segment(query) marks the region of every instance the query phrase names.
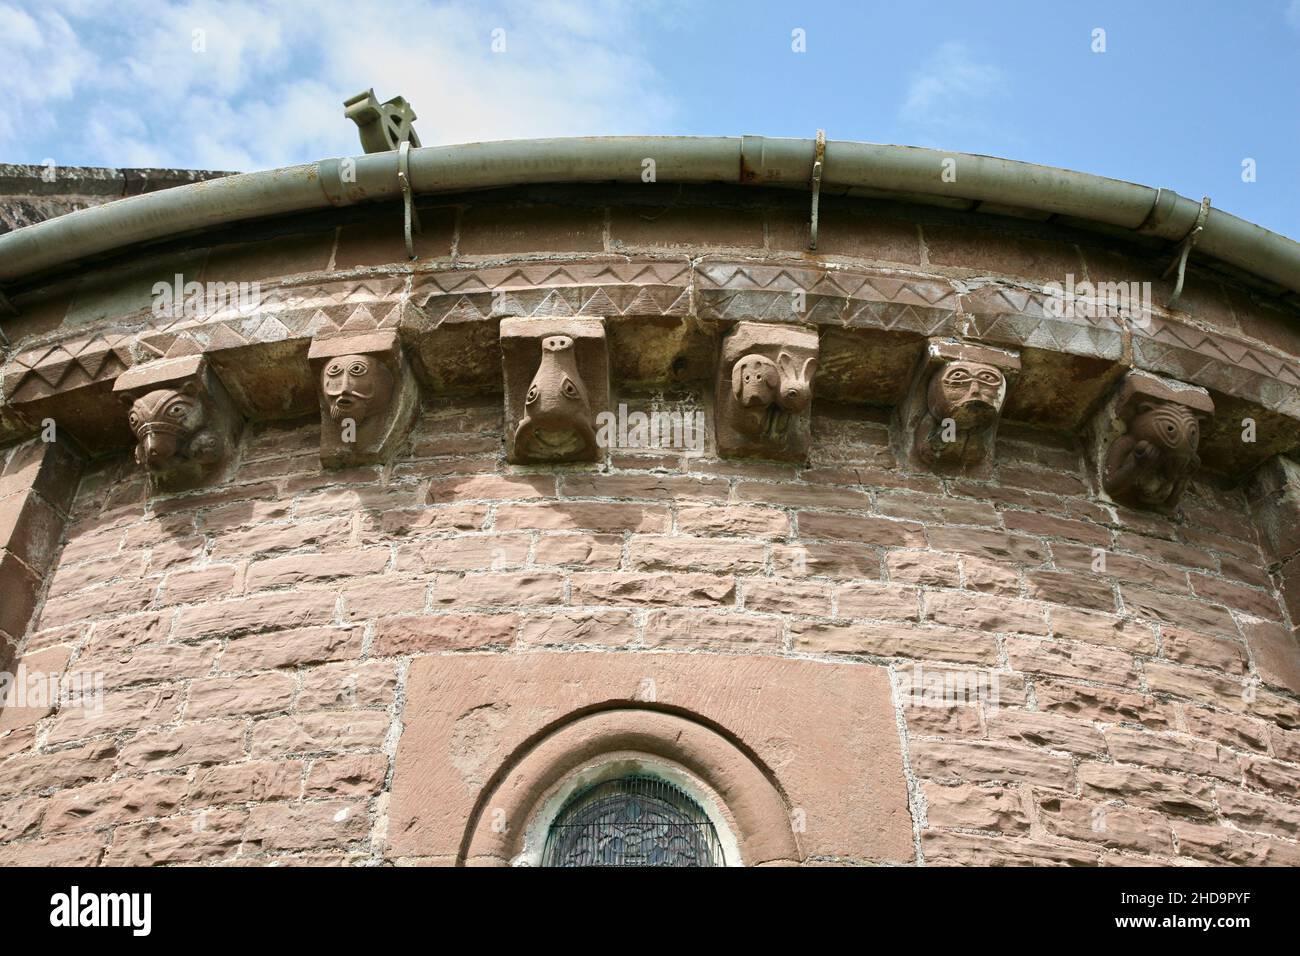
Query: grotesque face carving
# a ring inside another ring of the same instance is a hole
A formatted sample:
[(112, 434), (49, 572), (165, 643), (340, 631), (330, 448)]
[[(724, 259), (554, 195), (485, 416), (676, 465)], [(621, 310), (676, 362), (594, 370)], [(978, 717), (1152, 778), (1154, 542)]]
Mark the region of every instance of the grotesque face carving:
[(1000, 370), (992, 365), (954, 360), (933, 376), (929, 389), (928, 402), (932, 416), (939, 420), (951, 418), (961, 429), (979, 427), (992, 421), (999, 412), (1005, 392), (1005, 379)]
[(151, 471), (161, 470), (176, 459), (187, 454), (189, 442), (202, 431), (206, 419), (204, 405), (189, 387), (181, 390), (163, 389), (150, 392), (134, 401), (127, 420), (137, 438), (136, 461)]
[(1148, 442), (1162, 449), (1176, 460), (1189, 462), (1197, 457), (1196, 453), (1199, 443), (1199, 424), (1195, 415), (1187, 408), (1174, 404), (1142, 403), (1131, 427), (1131, 432), (1137, 440)]
[(578, 371), (574, 338), (556, 334), (541, 339), (542, 353), (541, 362), (525, 396), (524, 415), (516, 428), (515, 443), (527, 458), (540, 461), (561, 461), (580, 455), (594, 447), (595, 434), (588, 393)]
[(322, 389), (326, 398), (331, 418), (337, 423), (350, 418), (357, 424), (386, 408), (391, 400), (394, 384), (392, 372), (377, 356), (355, 354), (332, 357), (327, 360), (322, 371)]
[(1199, 419), (1190, 408), (1170, 402), (1142, 402), (1127, 426), (1127, 432), (1113, 442), (1107, 455), (1104, 483), (1107, 493), (1116, 498), (1158, 507), (1172, 507), (1176, 505), (1189, 478), (1199, 465)]

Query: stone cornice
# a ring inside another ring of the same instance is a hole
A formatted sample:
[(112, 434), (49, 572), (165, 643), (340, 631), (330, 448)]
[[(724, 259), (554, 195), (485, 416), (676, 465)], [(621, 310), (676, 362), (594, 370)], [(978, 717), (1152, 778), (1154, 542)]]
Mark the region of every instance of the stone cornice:
[[(1233, 474), (1300, 442), (1300, 363), (1267, 345), (1211, 329), (1154, 305), (1136, 317), (1056, 310), (1040, 284), (1004, 279), (960, 279), (918, 270), (713, 254), (709, 255), (575, 256), (446, 267), (393, 268), (314, 273), (261, 282), (257, 304), (235, 303), (189, 315), (156, 315), (141, 305), (85, 329), (63, 325), (12, 350), (2, 370), (10, 440), (32, 433), (41, 420), (53, 416), (94, 453), (130, 447), (130, 433), (113, 425), (99, 400), (126, 367), (186, 355), (207, 355), (243, 415), (259, 420), (309, 414), (317, 405), (306, 349), (315, 336), (380, 329), (396, 329), (427, 395), (501, 391), (502, 385), (497, 326), (505, 317), (605, 318), (610, 336), (610, 365), (614, 388), (704, 387), (720, 337), (739, 320), (754, 320), (816, 327), (822, 337), (816, 396), (841, 402), (892, 405), (899, 401), (927, 338), (944, 337), (1023, 350), (1023, 374), (1006, 404), (1005, 417), (1047, 427), (1078, 429), (1126, 369), (1141, 369), (1206, 388), (1235, 401), (1232, 418), (1206, 429), (1206, 465)], [(1257, 417), (1261, 433), (1253, 449), (1240, 446), (1238, 414)]]

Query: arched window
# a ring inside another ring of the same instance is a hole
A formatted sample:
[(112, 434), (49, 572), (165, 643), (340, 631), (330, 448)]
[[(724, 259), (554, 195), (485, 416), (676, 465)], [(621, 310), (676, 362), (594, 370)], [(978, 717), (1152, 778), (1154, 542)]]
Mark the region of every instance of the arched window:
[(636, 774), (594, 784), (570, 796), (549, 826), (542, 857), (544, 867), (623, 866), (704, 867), (726, 865), (718, 833), (705, 811), (684, 791), (671, 783), (648, 775)]

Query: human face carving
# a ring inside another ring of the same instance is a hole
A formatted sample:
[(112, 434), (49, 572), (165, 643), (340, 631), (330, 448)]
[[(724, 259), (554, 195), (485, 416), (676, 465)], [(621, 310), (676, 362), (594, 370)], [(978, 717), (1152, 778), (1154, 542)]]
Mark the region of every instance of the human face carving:
[(322, 372), (322, 389), (326, 398), (331, 418), (336, 422), (349, 418), (358, 423), (387, 406), (391, 398), (393, 387), (392, 374), (384, 363), (374, 355), (353, 354), (328, 358)]
[(1005, 380), (1001, 372), (994, 366), (958, 360), (947, 365), (934, 378), (930, 389), (929, 404), (936, 418), (953, 418), (961, 427), (973, 427), (987, 422), (993, 418), (1000, 409), (1005, 392)]

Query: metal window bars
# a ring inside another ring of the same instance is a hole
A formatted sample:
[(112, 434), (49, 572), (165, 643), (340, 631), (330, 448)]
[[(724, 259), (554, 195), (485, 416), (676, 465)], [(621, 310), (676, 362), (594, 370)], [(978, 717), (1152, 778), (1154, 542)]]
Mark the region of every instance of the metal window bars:
[(709, 867), (726, 865), (717, 830), (701, 807), (682, 789), (661, 779), (644, 775), (633, 775), (592, 785), (571, 796), (549, 827), (542, 857), (543, 865), (550, 867)]

